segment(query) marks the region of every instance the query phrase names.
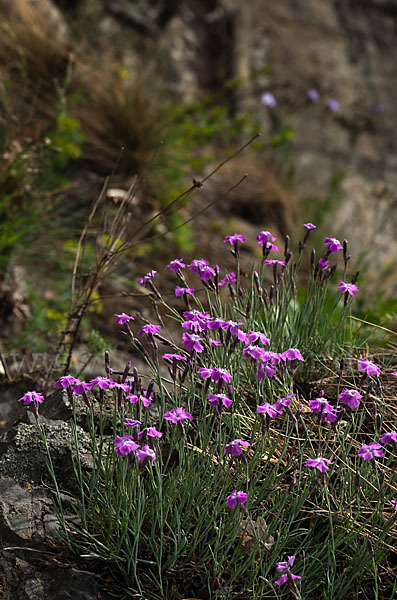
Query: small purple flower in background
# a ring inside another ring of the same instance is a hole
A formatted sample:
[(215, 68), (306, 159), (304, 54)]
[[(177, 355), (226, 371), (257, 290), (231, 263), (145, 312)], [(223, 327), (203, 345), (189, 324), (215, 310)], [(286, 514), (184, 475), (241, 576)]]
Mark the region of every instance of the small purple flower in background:
[(232, 400), (224, 394), (220, 393), (216, 394), (208, 394), (208, 399), (209, 403), (213, 406), (219, 406), (221, 401), (226, 408), (229, 408), (232, 404)]
[(92, 384), (84, 381), (81, 381), (75, 385), (73, 389), (73, 393), (80, 395), (84, 394), (84, 391), (90, 391), (92, 386)]
[(293, 565), (295, 560), (295, 556), (294, 555), (292, 556), (288, 556), (288, 561), (277, 562), (276, 565), (276, 571), (280, 572), (284, 572), (291, 569)]
[(153, 399), (153, 393), (150, 393), (148, 397), (147, 395), (147, 391), (143, 391), (139, 396), (135, 394), (130, 394), (126, 396), (126, 398), (131, 404), (135, 404), (140, 400), (144, 406), (145, 407), (149, 407)]
[(202, 338), (197, 335), (193, 334), (190, 334), (185, 332), (182, 337), (183, 339), (183, 347), (190, 351), (196, 350), (194, 351), (201, 353), (204, 349), (200, 342), (202, 341)]
[(171, 410), (164, 414), (164, 419), (168, 420), (174, 423), (176, 423), (181, 422), (183, 425), (186, 420), (193, 420), (193, 418), (191, 414), (183, 409), (184, 408), (177, 408)]
[(186, 357), (178, 354), (166, 354), (162, 355), (162, 357), (164, 360), (168, 360), (173, 361), (173, 360), (180, 361), (186, 361), (187, 359)]
[(286, 266), (286, 262), (281, 260), (275, 259), (265, 259), (263, 263), (266, 267), (266, 265), (270, 265), (279, 264), (283, 266)]
[(209, 344), (213, 346), (220, 346), (221, 344), (221, 342), (212, 338), (208, 338)]
[(266, 337), (265, 333), (250, 330), (246, 335), (247, 339), (250, 344), (252, 344), (258, 340), (259, 339), (262, 345), (266, 345), (270, 343), (270, 339)]
[(242, 234), (238, 234), (236, 233), (233, 235), (229, 235), (225, 237), (224, 242), (225, 243), (229, 242), (231, 245), (235, 245), (238, 242), (244, 243), (245, 242), (245, 238)]
[(234, 490), (227, 498), (226, 501), (226, 505), (230, 508), (234, 508), (238, 505), (244, 505), (246, 502), (248, 498), (248, 493), (241, 491)]
[(178, 297), (185, 295), (185, 294), (194, 295), (195, 290), (192, 288), (191, 288), (176, 286), (175, 291), (175, 296)]
[(216, 271), (211, 267), (207, 265), (206, 265), (199, 269), (198, 275), (199, 273), (199, 278), (203, 281), (207, 281), (211, 279), (211, 277), (215, 277), (216, 273)]
[(113, 384), (113, 380), (110, 378), (105, 377), (101, 376), (97, 376), (96, 378), (91, 380), (90, 383), (91, 387), (93, 387), (97, 386), (102, 390), (107, 389), (112, 382)]
[(342, 249), (343, 249), (343, 247), (340, 242), (340, 241), (335, 238), (325, 238), (324, 243), (329, 253), (335, 253)]
[(139, 331), (138, 335), (140, 336), (144, 336), (145, 334), (153, 336), (159, 333), (161, 329), (160, 325), (151, 324), (147, 324)]
[(139, 279), (139, 282), (144, 288), (148, 282), (149, 283), (153, 278), (157, 272), (158, 271), (153, 270), (152, 271), (146, 274), (146, 275)]
[(278, 247), (272, 245), (272, 242), (276, 241), (276, 237), (275, 237), (268, 231), (261, 231), (256, 237), (258, 244), (262, 246), (266, 245), (267, 248), (269, 243), (272, 247), (272, 248), (278, 251)]
[(293, 565), (295, 560), (295, 556), (288, 556), (288, 561), (285, 561), (276, 563), (276, 571), (283, 573), (283, 574), (274, 584), (275, 586), (281, 585), (289, 581), (294, 586), (293, 580), (297, 579), (301, 579), (301, 576), (294, 575), (290, 570)]
[(44, 399), (42, 393), (34, 392), (35, 391), (31, 392), (26, 392), (22, 397), (18, 399), (18, 402), (22, 402), (24, 403), (22, 404), (26, 406), (32, 403), (37, 407), (37, 404), (39, 404), (43, 403)]
[(262, 96), (261, 99), (262, 103), (270, 108), (273, 108), (277, 106), (277, 102), (273, 94), (269, 92), (265, 92)]
[(265, 414), (269, 417), (271, 418), (275, 418), (278, 414), (282, 414), (282, 408), (279, 406), (277, 406), (277, 403), (273, 405), (267, 402), (265, 402), (257, 406), (256, 412), (259, 414)]
[(192, 273), (198, 273), (200, 269), (201, 269), (205, 266), (209, 265), (208, 261), (204, 259), (194, 259), (188, 266), (188, 267)]
[(275, 404), (276, 409), (282, 411), (283, 408), (288, 408), (292, 402), (292, 398), (296, 396), (296, 394), (290, 394), (289, 396), (281, 398), (278, 398)]
[(237, 277), (235, 272), (230, 272), (232, 273), (226, 274), (226, 276), (221, 280), (220, 280), (218, 285), (221, 286), (232, 284), (235, 284), (237, 281)]
[(221, 380), (225, 381), (226, 383), (230, 383), (232, 380), (232, 376), (226, 369), (220, 368), (213, 368), (211, 373), (211, 377), (213, 381), (218, 382)]
[(291, 348), (280, 354), (282, 360), (291, 360), (289, 361), (297, 360), (305, 362), (305, 360), (298, 349), (295, 349)]
[(143, 462), (145, 463), (149, 461), (147, 460), (151, 460), (152, 464), (153, 465), (156, 458), (156, 454), (154, 450), (150, 448), (149, 447), (148, 445), (144, 445), (141, 449), (137, 449), (136, 451), (136, 455), (139, 462)]
[(141, 421), (138, 420), (134, 420), (129, 418), (125, 418), (124, 423), (125, 426), (132, 427), (136, 427), (142, 424)]
[(394, 432), (385, 433), (380, 436), (380, 441), (382, 444), (393, 443), (395, 447), (397, 444), (397, 431), (392, 431)]
[(358, 407), (359, 405), (359, 400), (363, 397), (358, 391), (354, 390), (344, 389), (339, 395), (339, 400), (344, 404), (348, 404), (349, 408), (354, 409)]
[(177, 272), (178, 270), (186, 267), (186, 264), (184, 263), (182, 258), (178, 259), (176, 259), (171, 261), (165, 268), (170, 270), (174, 272)]
[(396, 376), (397, 376), (397, 371), (392, 373), (391, 374), (391, 375)]
[(225, 446), (224, 451), (227, 454), (229, 454), (236, 457), (241, 455), (243, 452), (243, 448), (245, 447), (249, 447), (250, 443), (242, 439), (236, 439), (232, 441), (232, 442)]
[(372, 444), (364, 445), (359, 449), (357, 454), (362, 458), (367, 461), (371, 460), (375, 458), (384, 456), (384, 453), (382, 447), (379, 443), (373, 442)]
[(114, 314), (114, 315), (117, 319), (117, 323), (119, 324), (123, 324), (131, 320), (134, 320), (134, 317), (125, 313), (120, 313), (122, 314)]
[(126, 435), (124, 436), (116, 436), (113, 442), (115, 447), (115, 452), (119, 457), (123, 457), (138, 449), (140, 445), (135, 442), (131, 436)]
[(318, 262), (319, 267), (323, 270), (327, 269), (329, 266), (329, 261), (327, 259), (321, 258), (320, 258)]
[(145, 435), (155, 438), (155, 437), (160, 438), (163, 436), (163, 433), (158, 431), (156, 428), (152, 427), (148, 427), (138, 433), (138, 439), (139, 439)]
[(333, 464), (333, 461), (329, 461), (331, 460), (324, 458), (318, 457), (314, 459), (307, 459), (305, 464), (310, 467), (317, 468), (321, 473), (325, 473), (325, 472), (330, 469), (328, 465)]
[(380, 368), (371, 361), (366, 358), (365, 359), (361, 359), (358, 363), (358, 367), (359, 371), (366, 371), (367, 375), (370, 376), (374, 375), (378, 376), (380, 373)]
[(318, 91), (315, 89), (311, 89), (309, 90), (308, 91), (308, 96), (313, 103), (317, 103), (320, 101), (320, 97)]
[(333, 112), (337, 111), (339, 108), (339, 102), (334, 99), (330, 99), (327, 104), (327, 107)]
[(338, 286), (338, 290), (342, 293), (347, 293), (351, 295), (352, 296), (354, 296), (359, 290), (358, 286), (352, 283), (348, 283), (341, 281)]
[(76, 384), (80, 383), (80, 380), (72, 376), (62, 376), (55, 382), (55, 386), (59, 389), (64, 388), (68, 388)]
[(306, 229), (310, 231), (316, 229), (316, 225), (315, 225), (310, 222), (307, 223), (303, 225)]

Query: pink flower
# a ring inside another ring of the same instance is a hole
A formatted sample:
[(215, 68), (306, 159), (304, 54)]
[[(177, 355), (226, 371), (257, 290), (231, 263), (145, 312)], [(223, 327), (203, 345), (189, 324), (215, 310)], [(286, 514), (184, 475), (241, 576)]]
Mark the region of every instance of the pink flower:
[(264, 260), (263, 264), (266, 266), (266, 265), (270, 265), (279, 264), (283, 266), (286, 266), (286, 262), (281, 260), (275, 259), (270, 259), (268, 260)]
[(306, 229), (310, 231), (316, 229), (316, 226), (310, 222), (308, 223), (307, 223), (303, 225)]
[(55, 386), (59, 389), (64, 388), (68, 388), (75, 384), (80, 383), (80, 380), (72, 376), (63, 376), (59, 378), (55, 384)]
[(318, 457), (314, 459), (310, 459), (310, 458), (306, 460), (306, 465), (311, 467), (316, 468), (322, 473), (326, 472), (326, 471), (330, 469), (328, 465), (333, 464), (333, 461), (329, 461), (331, 460), (324, 458)]
[(139, 448), (139, 444), (136, 443), (130, 435), (126, 435), (124, 436), (117, 436), (114, 440), (115, 451), (118, 456), (122, 457), (126, 456), (132, 452), (137, 450)]
[(187, 267), (186, 266), (184, 262), (183, 264), (183, 260), (181, 257), (180, 259), (176, 259), (171, 261), (165, 268), (170, 270), (174, 272), (177, 272), (179, 269)]
[(239, 491), (235, 490), (227, 497), (226, 501), (226, 505), (230, 508), (235, 508), (238, 504), (241, 505), (245, 504), (248, 498), (248, 494), (242, 491)]
[(386, 433), (382, 434), (380, 437), (380, 441), (382, 444), (393, 443), (394, 443), (395, 446), (397, 443), (397, 433), (396, 431), (392, 431), (394, 432)]
[(348, 283), (341, 281), (338, 286), (338, 290), (342, 293), (347, 293), (351, 295), (352, 296), (354, 296), (359, 290), (358, 286), (352, 283)]
[(164, 414), (164, 419), (168, 420), (174, 423), (176, 423), (181, 422), (183, 425), (186, 420), (193, 420), (193, 416), (182, 408), (177, 408), (171, 410)]
[(358, 367), (359, 371), (366, 371), (367, 375), (370, 376), (374, 375), (378, 376), (380, 373), (380, 368), (371, 361), (366, 358), (365, 359), (361, 359), (358, 363)]
[(339, 395), (339, 399), (343, 404), (347, 404), (350, 408), (357, 408), (359, 405), (359, 401), (362, 397), (362, 396), (358, 391), (354, 390), (344, 389)]
[(217, 393), (219, 394), (208, 394), (208, 399), (209, 403), (213, 406), (219, 406), (221, 401), (226, 408), (229, 408), (232, 404), (232, 400), (228, 397), (221, 393)]
[(37, 406), (38, 403), (43, 403), (44, 399), (42, 393), (34, 392), (35, 391), (31, 392), (26, 392), (22, 397), (18, 399), (18, 402), (23, 402), (23, 405), (28, 405), (32, 403)]
[(244, 243), (245, 242), (245, 238), (242, 234), (238, 234), (236, 233), (233, 235), (229, 235), (225, 237), (224, 242), (224, 243), (228, 242), (232, 245), (234, 245), (238, 242)]
[(318, 262), (319, 267), (323, 270), (327, 269), (329, 266), (329, 261), (327, 259), (321, 258), (320, 258)]
[(123, 324), (131, 320), (134, 320), (134, 317), (126, 314), (124, 313), (120, 313), (122, 314), (114, 314), (114, 315), (117, 319), (117, 323), (119, 324)]
[(147, 324), (139, 331), (138, 335), (141, 336), (146, 335), (144, 334), (151, 335), (155, 335), (159, 333), (161, 329), (161, 325)]
[(139, 462), (147, 463), (150, 459), (153, 465), (156, 458), (156, 454), (154, 450), (150, 448), (149, 447), (148, 445), (144, 445), (141, 449), (137, 449), (136, 451), (136, 455)]
[(202, 338), (195, 334), (183, 333), (183, 347), (190, 351), (196, 350), (194, 351), (201, 353), (204, 349), (200, 342), (202, 341)]
[(363, 445), (358, 451), (358, 456), (360, 456), (363, 460), (367, 461), (371, 460), (375, 458), (384, 456), (384, 453), (382, 447), (379, 443), (374, 442), (367, 445)]
[(340, 242), (340, 241), (335, 238), (325, 238), (324, 243), (329, 253), (335, 253), (342, 249), (343, 247)]
[(195, 290), (191, 288), (176, 286), (175, 291), (175, 296), (178, 297), (185, 295), (185, 294), (194, 295)]
[(146, 284), (150, 282), (153, 278), (157, 272), (158, 271), (153, 270), (152, 271), (146, 274), (146, 275), (139, 279), (139, 283), (144, 287), (146, 286)]
[(243, 448), (245, 447), (249, 447), (250, 443), (242, 439), (236, 439), (232, 441), (232, 442), (225, 446), (224, 451), (227, 454), (229, 454), (236, 457), (241, 455), (243, 452)]

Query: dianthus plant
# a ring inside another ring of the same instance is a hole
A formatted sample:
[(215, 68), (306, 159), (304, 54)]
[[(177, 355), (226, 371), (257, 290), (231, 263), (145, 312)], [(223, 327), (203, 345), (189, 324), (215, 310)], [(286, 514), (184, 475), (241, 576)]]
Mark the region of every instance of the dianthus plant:
[[(191, 290), (184, 294), (163, 294), (174, 299), (172, 307), (165, 303), (154, 269), (139, 280), (157, 291), (151, 297), (169, 314), (172, 328), (163, 329), (163, 322), (144, 323), (139, 315), (116, 314), (117, 326), (123, 328), (146, 363), (146, 371), (141, 373), (129, 362), (123, 372), (113, 371), (107, 354), (104, 375), (83, 383), (71, 376), (59, 379), (57, 386), (65, 389), (73, 408), (72, 437), (76, 478), (80, 491), (73, 520), (57, 494), (61, 536), (73, 553), (100, 561), (134, 597), (164, 599), (180, 597), (247, 598), (277, 597), (279, 586), (288, 587), (292, 597), (352, 598), (361, 585), (365, 597), (373, 597), (378, 558), (388, 556), (396, 520), (390, 477), (395, 433), (392, 426), (380, 433), (374, 411), (368, 410), (370, 392), (348, 386), (342, 392), (340, 378), (330, 392), (316, 390), (306, 394), (299, 383), (309, 361), (344, 345), (345, 323), (353, 296), (344, 290), (338, 290), (334, 278), (339, 252), (342, 260), (341, 280), (348, 280), (346, 247), (335, 238), (326, 238), (320, 259), (312, 250), (310, 277), (302, 293), (297, 292), (299, 269), (314, 224), (308, 223), (296, 259), (292, 254), (287, 237), (282, 255), (272, 233), (263, 230), (256, 237), (262, 253), (261, 264), (247, 277), (242, 275), (240, 249), (246, 238), (232, 232), (224, 241), (236, 260), (235, 271), (225, 272), (202, 257), (189, 261), (180, 256), (166, 265), (167, 278), (174, 277), (174, 288)], [(83, 466), (76, 421), (85, 410), (91, 442), (91, 466)], [(31, 393), (24, 404), (32, 404), (38, 423), (46, 403)], [(361, 385), (374, 385), (380, 376), (379, 371), (358, 372)], [(371, 552), (362, 543), (363, 536), (370, 536)], [(326, 314), (330, 290), (332, 310)], [(388, 574), (387, 558), (382, 571)]]

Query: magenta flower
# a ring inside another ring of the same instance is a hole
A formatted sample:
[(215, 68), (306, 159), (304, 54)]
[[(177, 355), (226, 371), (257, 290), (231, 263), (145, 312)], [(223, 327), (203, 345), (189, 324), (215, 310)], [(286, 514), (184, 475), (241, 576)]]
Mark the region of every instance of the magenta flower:
[(284, 572), (291, 569), (295, 561), (295, 557), (294, 555), (292, 556), (288, 556), (288, 561), (277, 562), (276, 565), (276, 571), (280, 572)]
[(267, 402), (265, 402), (257, 406), (256, 412), (259, 414), (265, 414), (269, 416), (271, 418), (275, 418), (278, 414), (282, 414), (282, 408), (279, 406), (277, 406), (277, 403), (273, 405)]
[(310, 231), (316, 229), (316, 225), (315, 225), (310, 222), (307, 223), (303, 225), (306, 229)]
[(395, 446), (397, 443), (397, 433), (396, 431), (392, 431), (394, 432), (386, 433), (382, 434), (380, 437), (380, 441), (382, 444), (393, 443)]
[(55, 382), (55, 386), (59, 389), (64, 388), (68, 388), (74, 385), (75, 384), (80, 383), (80, 380), (72, 376), (62, 376)]
[(233, 235), (229, 235), (225, 237), (224, 242), (225, 243), (229, 242), (231, 245), (235, 245), (238, 242), (244, 243), (245, 242), (245, 238), (242, 234), (238, 234), (236, 233)]
[(148, 445), (144, 445), (141, 449), (137, 449), (136, 451), (136, 455), (139, 462), (143, 462), (145, 463), (151, 460), (152, 464), (153, 465), (156, 458), (156, 454), (154, 450), (150, 448), (149, 447)]
[(232, 273), (226, 274), (226, 275), (219, 283), (218, 285), (221, 286), (232, 284), (235, 284), (237, 281), (237, 277), (235, 272), (230, 272)]
[(283, 575), (276, 581), (275, 581), (274, 585), (281, 585), (289, 580), (293, 582), (294, 579), (301, 579), (301, 576), (294, 575), (290, 570), (293, 565), (295, 561), (295, 556), (288, 556), (288, 561), (276, 562), (276, 571), (283, 573)]
[(215, 277), (216, 273), (216, 271), (211, 267), (207, 265), (206, 265), (201, 268), (200, 268), (198, 273), (199, 277), (202, 281), (206, 281), (210, 280), (212, 276)]
[(295, 349), (291, 348), (280, 354), (282, 360), (289, 360), (291, 361), (296, 360), (303, 361), (304, 363), (305, 360), (298, 349)]
[(137, 420), (134, 420), (130, 418), (125, 418), (124, 423), (125, 426), (132, 427), (136, 427), (142, 424), (141, 421)]
[(150, 282), (153, 278), (157, 272), (158, 271), (153, 270), (152, 271), (146, 274), (146, 275), (139, 279), (139, 283), (144, 287), (146, 286), (146, 284)]
[(282, 575), (279, 579), (274, 582), (274, 585), (280, 585), (287, 582), (289, 578), (289, 577), (293, 580), (297, 579), (301, 579), (301, 576), (298, 576), (290, 572), (289, 575), (285, 574)]
[(130, 394), (126, 396), (126, 399), (132, 404), (136, 404), (139, 399), (142, 403), (144, 407), (149, 407), (153, 399), (153, 393), (150, 393), (148, 397), (147, 392), (148, 391), (143, 391), (139, 396), (135, 394)]
[(354, 390), (344, 389), (339, 395), (339, 400), (344, 404), (348, 404), (349, 408), (354, 409), (358, 407), (359, 405), (359, 400), (363, 397), (358, 391)]
[(93, 387), (98, 386), (101, 390), (105, 389), (109, 387), (111, 383), (115, 382), (110, 378), (99, 376), (95, 377), (97, 378), (91, 380), (90, 383), (91, 387)]
[(366, 461), (371, 460), (375, 458), (384, 456), (384, 453), (382, 447), (379, 443), (374, 442), (368, 445), (364, 445), (359, 449), (357, 454)]
[(213, 381), (218, 382), (221, 380), (225, 381), (226, 383), (230, 383), (232, 380), (232, 376), (226, 369), (220, 368), (213, 368), (211, 373), (211, 377)]
[(232, 441), (232, 442), (225, 446), (224, 451), (227, 454), (229, 454), (236, 457), (241, 455), (243, 452), (243, 448), (245, 447), (249, 447), (250, 443), (242, 439), (236, 439)]
[(131, 452), (135, 451), (139, 448), (139, 444), (136, 443), (131, 436), (127, 435), (123, 436), (116, 436), (113, 442), (115, 447), (116, 454), (120, 457), (124, 457), (131, 453)]
[(163, 435), (163, 433), (158, 431), (156, 428), (152, 427), (148, 427), (138, 433), (138, 439), (140, 439), (145, 436), (151, 437), (154, 438), (161, 438)]
[(282, 260), (274, 259), (267, 259), (263, 261), (264, 266), (269, 265), (279, 264), (283, 266), (286, 266), (286, 262)]
[(196, 350), (194, 351), (201, 353), (204, 349), (200, 342), (202, 341), (202, 338), (195, 334), (183, 333), (183, 337), (182, 335), (183, 341), (183, 347), (190, 351)]
[(165, 354), (161, 357), (165, 360), (174, 361), (172, 360), (181, 361), (186, 361), (187, 359), (185, 356), (177, 354)]
[(178, 423), (179, 422), (183, 424), (187, 420), (193, 420), (193, 418), (191, 414), (183, 409), (184, 408), (177, 408), (171, 410), (164, 414), (164, 419), (168, 420), (174, 423)]
[(366, 358), (365, 359), (361, 359), (358, 363), (358, 367), (359, 371), (366, 371), (367, 375), (370, 376), (374, 375), (378, 376), (380, 373), (380, 368), (371, 361)]
[(161, 329), (161, 325), (147, 324), (139, 331), (138, 335), (140, 336), (144, 336), (145, 334), (150, 335), (155, 335), (159, 333)]
[(324, 258), (320, 258), (318, 262), (319, 267), (323, 270), (327, 269), (329, 266), (329, 262), (328, 260)]
[(127, 313), (123, 313), (119, 314), (114, 314), (114, 315), (117, 319), (117, 323), (119, 324), (123, 324), (131, 320), (134, 320), (134, 317), (126, 314)]
[(310, 459), (310, 458), (306, 460), (306, 465), (311, 467), (316, 468), (322, 473), (325, 473), (328, 469), (329, 471), (329, 466), (327, 465), (333, 464), (333, 461), (329, 461), (331, 460), (324, 458), (318, 457), (314, 459)]
[(238, 504), (241, 505), (245, 504), (248, 498), (248, 493), (241, 491), (234, 490), (227, 498), (226, 501), (226, 505), (230, 508), (235, 508)]
[(87, 391), (91, 390), (92, 384), (88, 382), (81, 381), (75, 385), (72, 392), (78, 395), (81, 395), (85, 392), (83, 391)]
[(347, 293), (351, 295), (352, 296), (354, 296), (359, 290), (358, 286), (352, 283), (348, 283), (341, 281), (338, 286), (338, 290), (342, 293)]
[(204, 266), (208, 266), (209, 264), (207, 260), (203, 259), (194, 259), (188, 267), (192, 273), (198, 273)]
[(229, 408), (232, 404), (232, 400), (224, 394), (220, 393), (216, 394), (208, 394), (208, 399), (209, 403), (213, 406), (219, 406), (221, 402), (226, 408)]
[(23, 402), (23, 405), (28, 405), (32, 403), (37, 407), (37, 404), (39, 404), (43, 403), (44, 399), (43, 394), (33, 391), (31, 392), (26, 392), (22, 397), (18, 399), (18, 402)]
[(246, 335), (246, 337), (249, 343), (252, 344), (258, 340), (259, 340), (262, 345), (266, 345), (270, 343), (270, 339), (266, 337), (265, 333), (250, 330)]
[(315, 89), (311, 89), (309, 90), (308, 91), (308, 96), (313, 103), (317, 103), (320, 101), (320, 97), (318, 91)]
[(339, 241), (335, 238), (325, 238), (324, 243), (329, 253), (335, 253), (342, 249), (343, 247)]
[(269, 232), (267, 231), (261, 231), (256, 237), (256, 239), (259, 245), (264, 246), (264, 244), (266, 248), (270, 248), (274, 250), (274, 251), (278, 251), (280, 249), (272, 243), (277, 239)]
[(281, 398), (278, 398), (275, 405), (276, 408), (282, 411), (283, 408), (285, 408), (289, 407), (292, 401), (292, 397), (295, 397), (296, 394), (290, 394), (289, 396)]
[(269, 92), (266, 92), (262, 95), (261, 99), (262, 103), (266, 106), (270, 108), (274, 108), (277, 106), (277, 102), (273, 94)]
[(182, 296), (186, 294), (190, 295), (194, 295), (195, 290), (192, 288), (191, 288), (176, 286), (175, 291), (175, 296), (178, 297)]
[(185, 263), (184, 263), (182, 258), (178, 259), (176, 259), (171, 261), (165, 268), (170, 270), (174, 272), (177, 272), (178, 270), (186, 267)]

